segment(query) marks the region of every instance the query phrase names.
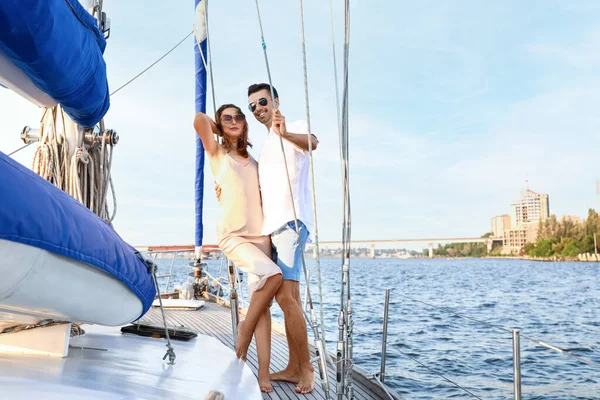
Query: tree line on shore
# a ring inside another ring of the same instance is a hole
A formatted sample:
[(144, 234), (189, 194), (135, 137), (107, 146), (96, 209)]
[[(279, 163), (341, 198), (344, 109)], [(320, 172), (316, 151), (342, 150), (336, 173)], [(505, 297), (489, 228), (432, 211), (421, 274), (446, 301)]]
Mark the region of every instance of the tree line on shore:
[[(540, 258), (550, 258), (554, 257), (567, 258), (574, 258), (580, 254), (587, 253), (593, 254), (597, 248), (594, 235), (600, 239), (600, 219), (598, 214), (594, 209), (589, 209), (587, 218), (583, 222), (579, 222), (564, 218), (560, 220), (554, 215), (539, 223), (537, 241), (526, 244), (519, 255)], [(496, 256), (501, 255), (502, 247), (501, 243), (494, 243), (492, 250), (488, 255), (486, 243), (452, 243), (433, 249), (433, 255), (443, 257), (473, 257)], [(423, 255), (428, 254), (428, 249), (423, 249)], [(481, 237), (489, 237), (492, 233), (487, 233)]]
[(587, 253), (593, 253), (596, 251), (595, 236), (600, 238), (600, 221), (598, 213), (594, 209), (589, 209), (587, 218), (581, 223), (567, 219), (557, 220), (555, 215), (540, 223), (538, 230), (538, 235), (536, 243), (529, 243), (524, 247), (523, 252), (532, 257), (576, 257), (580, 254)]
[[(497, 253), (500, 254), (499, 250), (502, 246), (496, 243), (493, 244), (496, 245), (492, 248), (492, 252), (488, 255), (487, 246), (485, 243), (450, 243), (433, 249), (433, 255), (441, 257), (483, 257)], [(492, 233), (487, 233), (481, 236), (482, 238), (486, 238), (492, 235)], [(428, 249), (424, 249), (423, 252), (424, 257), (428, 255)]]

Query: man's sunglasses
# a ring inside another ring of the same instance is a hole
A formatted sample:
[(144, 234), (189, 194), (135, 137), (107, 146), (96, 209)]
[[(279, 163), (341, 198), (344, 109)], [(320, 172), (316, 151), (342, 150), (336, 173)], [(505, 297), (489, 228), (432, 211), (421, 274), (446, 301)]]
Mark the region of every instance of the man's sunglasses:
[(262, 97), (256, 102), (252, 103), (249, 104), (248, 107), (251, 112), (253, 112), (255, 111), (257, 107), (257, 103), (262, 106), (264, 107), (265, 106), (268, 104), (268, 99), (264, 97)]
[(222, 122), (229, 124), (233, 122), (234, 118), (237, 123), (242, 123), (244, 120), (245, 122), (245, 116), (242, 114), (237, 114), (234, 116), (226, 114), (221, 117)]

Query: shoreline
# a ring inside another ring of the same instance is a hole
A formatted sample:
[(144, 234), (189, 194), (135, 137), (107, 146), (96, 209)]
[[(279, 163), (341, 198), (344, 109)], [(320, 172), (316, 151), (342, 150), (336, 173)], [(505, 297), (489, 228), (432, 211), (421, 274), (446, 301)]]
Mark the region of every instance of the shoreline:
[[(448, 260), (461, 259), (496, 259), (517, 260), (543, 262), (582, 262), (580, 263), (596, 262), (600, 263), (600, 256), (599, 254), (596, 260), (594, 255), (590, 255), (589, 257), (585, 257), (585, 255), (580, 255), (580, 257), (540, 257), (518, 256), (502, 256), (494, 255), (496, 256), (468, 257), (459, 257), (435, 256), (431, 258), (427, 257), (419, 257), (417, 256), (405, 258), (393, 257), (376, 257), (375, 259), (382, 259), (405, 260), (416, 259), (420, 260), (425, 259), (425, 260), (432, 259), (444, 259)], [(342, 257), (330, 256), (323, 256), (319, 259), (338, 259)], [(357, 259), (374, 259), (369, 257), (351, 257)], [(315, 259), (311, 255), (308, 259)]]

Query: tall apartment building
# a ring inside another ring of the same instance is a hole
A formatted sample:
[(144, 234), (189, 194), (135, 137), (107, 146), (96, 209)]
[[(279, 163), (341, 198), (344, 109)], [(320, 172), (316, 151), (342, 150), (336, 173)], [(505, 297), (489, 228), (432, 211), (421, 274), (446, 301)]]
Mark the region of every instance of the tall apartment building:
[(548, 194), (541, 194), (526, 188), (521, 192), (521, 199), (511, 204), (511, 228), (505, 229), (503, 237), (503, 253), (510, 254), (519, 252), (525, 244), (536, 241), (540, 221), (545, 221), (550, 215)]
[(540, 194), (526, 188), (521, 192), (521, 199), (511, 204), (512, 214), (512, 222), (515, 227), (531, 223), (535, 223), (538, 224), (539, 222), (549, 218), (549, 196), (546, 194)]
[(494, 237), (498, 237), (499, 238), (503, 237), (504, 231), (511, 228), (511, 220), (510, 215), (505, 214), (496, 216), (491, 219), (491, 231)]
[(527, 242), (527, 231), (523, 229), (509, 229), (504, 231), (502, 254), (518, 254)]

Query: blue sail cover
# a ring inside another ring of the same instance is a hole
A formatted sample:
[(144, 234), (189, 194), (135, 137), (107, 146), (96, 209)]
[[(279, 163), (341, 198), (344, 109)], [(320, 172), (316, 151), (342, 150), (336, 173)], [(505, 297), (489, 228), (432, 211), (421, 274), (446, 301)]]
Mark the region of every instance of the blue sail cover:
[[(195, 245), (197, 248), (203, 245), (203, 223), (202, 218), (203, 200), (204, 178), (205, 150), (202, 143), (198, 135), (195, 135), (196, 143), (196, 149), (195, 202)], [(201, 57), (196, 39), (194, 43), (195, 63), (195, 112), (206, 112), (207, 72)], [(200, 44), (202, 54), (206, 55), (207, 43), (204, 39)], [(201, 0), (195, 0), (196, 11), (200, 7), (205, 7)]]
[(109, 109), (109, 91), (106, 72), (106, 67), (103, 57), (106, 41), (95, 20), (81, 5), (77, 0), (0, 0), (0, 50), (20, 69), (25, 73), (38, 88), (60, 103), (71, 119), (83, 127), (91, 127), (100, 121)]
[(146, 312), (153, 302), (156, 292), (152, 277), (146, 265), (136, 255), (136, 250), (121, 239), (112, 227), (72, 197), (0, 151), (0, 239), (16, 242), (36, 247), (98, 267), (122, 282), (140, 299), (143, 305), (143, 312), (140, 317)]

